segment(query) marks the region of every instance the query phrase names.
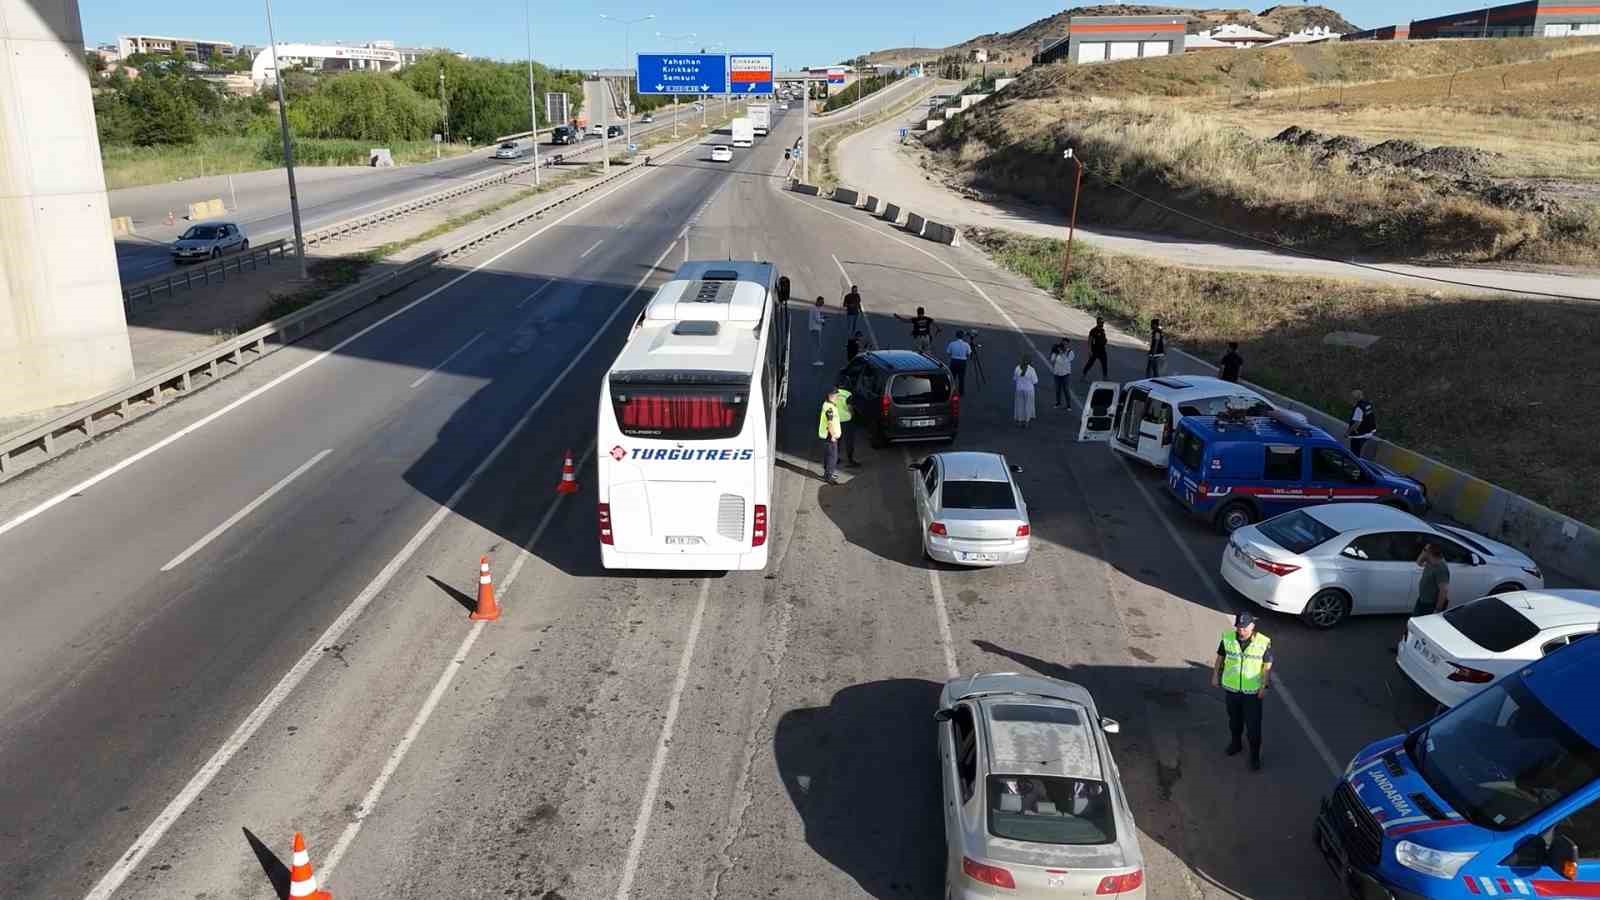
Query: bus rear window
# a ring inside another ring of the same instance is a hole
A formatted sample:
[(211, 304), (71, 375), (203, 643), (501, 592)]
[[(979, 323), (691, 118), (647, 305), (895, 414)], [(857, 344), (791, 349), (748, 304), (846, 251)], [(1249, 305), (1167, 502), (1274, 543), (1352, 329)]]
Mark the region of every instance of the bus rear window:
[(612, 386), (612, 401), (618, 427), (625, 436), (683, 440), (723, 439), (737, 436), (741, 431), (748, 403), (748, 392), (739, 389), (698, 387), (690, 388)]

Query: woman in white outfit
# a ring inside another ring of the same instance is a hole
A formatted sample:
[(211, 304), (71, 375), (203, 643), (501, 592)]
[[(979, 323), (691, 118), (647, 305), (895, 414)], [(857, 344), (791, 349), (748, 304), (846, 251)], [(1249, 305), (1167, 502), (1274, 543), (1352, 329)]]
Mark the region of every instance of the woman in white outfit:
[(1025, 353), (1013, 373), (1014, 397), (1013, 418), (1016, 425), (1025, 428), (1035, 416), (1035, 389), (1038, 382), (1038, 375), (1032, 364), (1030, 356)]

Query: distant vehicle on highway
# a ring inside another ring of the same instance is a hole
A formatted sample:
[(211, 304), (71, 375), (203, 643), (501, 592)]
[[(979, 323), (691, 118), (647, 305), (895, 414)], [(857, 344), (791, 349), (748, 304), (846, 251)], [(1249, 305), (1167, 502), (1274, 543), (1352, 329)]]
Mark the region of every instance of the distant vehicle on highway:
[(570, 125), (559, 125), (552, 129), (551, 143), (557, 145), (566, 145), (580, 143), (583, 138), (582, 131)]
[(924, 556), (936, 561), (967, 566), (994, 566), (1025, 563), (1030, 549), (1031, 525), (1022, 492), (1011, 476), (1022, 469), (1009, 465), (1001, 453), (969, 452), (934, 453), (910, 468), (917, 473), (913, 489), (919, 517)]
[(654, 115), (651, 113), (646, 113), (640, 119), (641, 123), (646, 124), (654, 123), (655, 119)]
[(589, 126), (588, 133), (593, 136), (604, 136), (606, 133), (606, 126), (602, 123), (594, 123)]
[(606, 138), (614, 138), (623, 136), (624, 130), (622, 126), (618, 125), (609, 125), (606, 129)]
[(491, 156), (496, 159), (518, 159), (523, 157), (525, 153), (524, 149), (516, 142), (512, 141), (500, 144)]
[(710, 160), (714, 162), (732, 162), (733, 158), (732, 147), (722, 144), (712, 146), (710, 154)]
[(734, 147), (752, 147), (755, 135), (752, 122), (748, 117), (736, 117), (730, 121), (731, 142)]
[(1078, 684), (1015, 672), (963, 676), (944, 684), (935, 715), (947, 854), (944, 897), (959, 900), (998, 897), (1037, 900), (1052, 898), (1110, 896), (1124, 900), (1145, 900), (1143, 861), (1136, 825), (1106, 736), (1121, 731), (1118, 721), (1100, 716), (1090, 693)]
[(226, 252), (246, 250), (250, 243), (239, 225), (232, 222), (205, 222), (190, 226), (172, 245), (171, 252), (175, 262), (180, 262), (219, 258)]
[(786, 102), (781, 102), (777, 105), (779, 110), (787, 111), (789, 108), (789, 104)]

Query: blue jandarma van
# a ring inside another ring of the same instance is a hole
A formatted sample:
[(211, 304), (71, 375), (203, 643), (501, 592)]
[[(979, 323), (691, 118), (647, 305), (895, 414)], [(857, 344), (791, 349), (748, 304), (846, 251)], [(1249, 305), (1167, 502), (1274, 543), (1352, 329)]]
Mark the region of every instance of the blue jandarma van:
[(1364, 900), (1478, 900), (1485, 897), (1600, 898), (1600, 641), (1580, 641), (1546, 656), (1410, 732), (1374, 743), (1358, 753), (1321, 807), (1314, 829), (1316, 844), (1352, 897)]
[(1225, 533), (1299, 507), (1339, 501), (1387, 503), (1419, 515), (1426, 511), (1427, 501), (1424, 485), (1374, 462), (1354, 456), (1340, 441), (1293, 413), (1277, 411), (1271, 416), (1250, 416), (1233, 419), (1217, 416), (1190, 416), (1180, 420), (1168, 463), (1168, 487), (1177, 500), (1194, 514), (1215, 523)]

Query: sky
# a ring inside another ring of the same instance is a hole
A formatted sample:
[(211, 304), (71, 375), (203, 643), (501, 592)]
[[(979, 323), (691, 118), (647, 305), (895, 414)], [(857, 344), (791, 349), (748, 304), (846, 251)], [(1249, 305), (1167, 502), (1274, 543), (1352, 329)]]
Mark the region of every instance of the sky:
[[(557, 2), (533, 1), (534, 58), (562, 68), (622, 67), (627, 57), (624, 27), (601, 19), (602, 12), (620, 20), (656, 16), (626, 30), (632, 52), (709, 47), (731, 51), (773, 51), (780, 69), (833, 63), (870, 50), (909, 45), (947, 46), (987, 32), (1013, 30), (1066, 8), (1066, 3), (1034, 0), (954, 0), (803, 0), (797, 3), (683, 0), (672, 3), (643, 0)], [(472, 55), (504, 59), (526, 59), (525, 1), (505, 0), (273, 0), (273, 17), (278, 40), (296, 42), (391, 40), (402, 46), (446, 46)], [(85, 38), (90, 44), (113, 43), (118, 34), (140, 33), (220, 40), (261, 46), (268, 43), (263, 3), (199, 3), (171, 1), (79, 0)], [(1351, 0), (1326, 3), (1362, 28), (1480, 7), (1474, 0)], [(1273, 0), (1258, 0), (1257, 12)]]

